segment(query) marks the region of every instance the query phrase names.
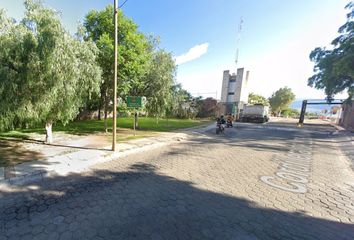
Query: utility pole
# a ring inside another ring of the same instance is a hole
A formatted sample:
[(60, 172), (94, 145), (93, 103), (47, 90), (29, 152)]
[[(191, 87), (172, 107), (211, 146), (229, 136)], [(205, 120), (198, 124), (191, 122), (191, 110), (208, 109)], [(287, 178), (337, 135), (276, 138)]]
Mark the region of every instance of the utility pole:
[(237, 35), (236, 44), (236, 51), (235, 58), (236, 74), (237, 72), (237, 66), (239, 55), (239, 46), (241, 35), (243, 20), (242, 16), (240, 19), (240, 21), (238, 27)]
[(112, 147), (112, 151), (116, 151), (116, 141), (117, 121), (117, 71), (118, 69), (117, 64), (118, 36), (118, 0), (114, 0), (114, 85), (113, 87), (114, 91), (113, 110), (113, 136)]
[[(239, 55), (239, 47), (241, 35), (243, 20), (242, 16), (240, 19), (240, 21), (238, 27), (237, 33), (236, 46), (235, 63), (235, 74), (237, 74), (237, 67)], [(237, 119), (239, 119), (240, 115), (240, 104), (239, 102), (235, 102), (233, 105), (233, 111), (235, 112), (236, 118)]]

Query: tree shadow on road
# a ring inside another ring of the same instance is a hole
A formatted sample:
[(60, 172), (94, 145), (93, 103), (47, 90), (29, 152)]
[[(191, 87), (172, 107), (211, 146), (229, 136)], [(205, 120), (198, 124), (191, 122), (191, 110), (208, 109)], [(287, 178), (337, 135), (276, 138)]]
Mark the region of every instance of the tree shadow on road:
[(85, 176), (73, 174), (67, 177), (57, 177), (46, 179), (46, 183), (29, 184), (21, 188), (10, 191), (1, 190), (0, 213), (1, 229), (2, 234), (16, 239), (25, 234), (31, 234), (35, 237), (34, 231), (40, 224), (42, 230), (41, 234), (70, 233), (72, 237), (115, 239), (302, 239), (334, 239), (338, 240), (354, 238), (354, 225), (309, 216), (302, 212), (287, 212), (275, 209), (262, 207), (247, 199), (201, 189), (192, 182), (184, 181), (160, 173), (153, 164), (138, 163), (130, 166), (126, 171), (105, 170), (97, 170)]
[(10, 166), (21, 163), (36, 160), (44, 159), (44, 157), (40, 152), (36, 151), (28, 150), (19, 145), (18, 143), (10, 141), (0, 139), (0, 167), (5, 167)]

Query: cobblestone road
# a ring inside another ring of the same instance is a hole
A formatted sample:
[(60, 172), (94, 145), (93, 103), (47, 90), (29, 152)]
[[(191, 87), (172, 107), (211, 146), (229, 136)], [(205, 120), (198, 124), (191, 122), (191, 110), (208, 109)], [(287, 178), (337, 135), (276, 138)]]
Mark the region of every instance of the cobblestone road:
[[(341, 152), (337, 143), (333, 140), (326, 127), (316, 131), (316, 127), (301, 130), (291, 129), (277, 130), (264, 128), (260, 129), (247, 126), (228, 130), (225, 135), (216, 136), (211, 133), (193, 135), (189, 140), (170, 145), (160, 149), (138, 154), (96, 166), (90, 172), (65, 178), (59, 177), (49, 180), (44, 184), (33, 184), (8, 190), (4, 189), (0, 190), (0, 240), (5, 239), (252, 239), (335, 239), (354, 239), (354, 175), (348, 160)], [(295, 189), (299, 183), (307, 190), (300, 194), (286, 189)], [(262, 176), (271, 177), (271, 185), (261, 180)]]

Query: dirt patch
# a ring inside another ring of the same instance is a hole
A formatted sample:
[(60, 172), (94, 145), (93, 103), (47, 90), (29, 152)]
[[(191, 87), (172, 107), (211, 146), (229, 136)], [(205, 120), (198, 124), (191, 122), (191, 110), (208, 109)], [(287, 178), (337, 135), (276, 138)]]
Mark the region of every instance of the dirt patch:
[(82, 139), (83, 145), (83, 147), (92, 148), (104, 148), (112, 144), (111, 138), (109, 135), (103, 134), (99, 134), (101, 135), (91, 135), (86, 137)]
[(5, 167), (21, 163), (30, 161), (43, 159), (44, 157), (42, 153), (38, 151), (29, 150), (25, 148), (24, 147), (22, 143), (14, 142), (15, 141), (0, 140), (0, 167)]

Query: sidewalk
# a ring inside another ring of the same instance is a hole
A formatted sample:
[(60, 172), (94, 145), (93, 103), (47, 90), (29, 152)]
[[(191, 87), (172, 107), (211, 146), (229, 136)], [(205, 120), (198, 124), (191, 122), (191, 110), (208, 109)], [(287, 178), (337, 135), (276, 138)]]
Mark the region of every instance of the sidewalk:
[[(70, 173), (78, 173), (86, 170), (95, 164), (113, 160), (131, 154), (156, 148), (186, 139), (188, 137), (187, 130), (180, 132), (161, 133), (157, 136), (134, 140), (129, 141), (117, 144), (117, 151), (115, 152), (111, 151), (111, 146), (108, 146), (102, 149), (96, 149), (74, 148), (66, 147), (69, 149), (65, 153), (49, 157), (47, 159), (28, 162), (12, 166), (5, 168), (0, 166), (0, 186), (19, 185), (26, 183), (44, 180), (45, 178), (59, 175), (64, 176)], [(199, 131), (206, 127), (202, 127), (195, 131)]]
[(155, 136), (138, 139), (120, 143), (117, 143), (117, 151), (115, 152), (111, 151), (111, 146), (96, 149), (73, 147), (68, 146), (66, 151), (50, 156), (44, 160), (40, 160), (23, 163), (5, 168), (0, 166), (0, 187), (2, 186), (19, 185), (31, 182), (41, 181), (46, 178), (60, 175), (65, 176), (71, 173), (79, 173), (87, 170), (92, 166), (96, 164), (109, 161), (135, 153), (153, 149), (168, 145), (172, 143), (185, 140), (193, 134), (203, 133), (215, 127), (214, 124), (194, 127), (182, 130), (178, 132), (169, 132), (161, 133)]
[(337, 144), (343, 155), (347, 157), (350, 162), (351, 167), (354, 172), (354, 133), (351, 131), (349, 131), (344, 128), (334, 124), (330, 124), (337, 129), (336, 130), (333, 134), (333, 139)]

